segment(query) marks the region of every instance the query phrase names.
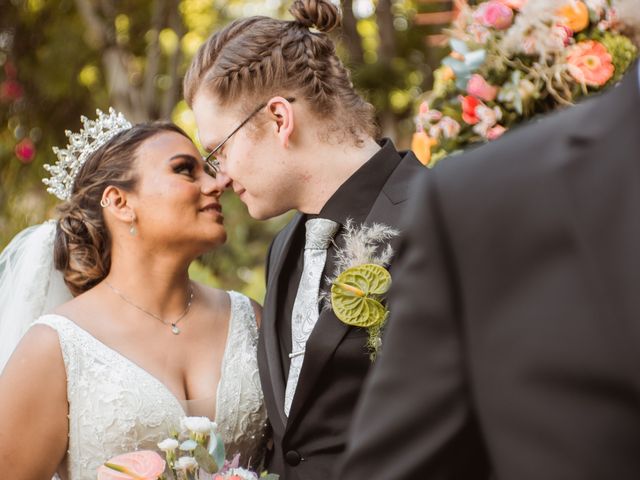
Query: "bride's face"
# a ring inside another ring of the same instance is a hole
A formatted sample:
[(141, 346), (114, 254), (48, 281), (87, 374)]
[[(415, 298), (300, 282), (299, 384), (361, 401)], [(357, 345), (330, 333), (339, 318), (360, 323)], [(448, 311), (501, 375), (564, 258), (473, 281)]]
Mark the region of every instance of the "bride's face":
[(226, 233), (223, 223), (223, 216), (219, 200), (223, 189), (221, 183), (206, 173), (201, 155), (189, 139), (177, 133), (164, 131), (143, 142), (137, 150), (136, 170), (139, 180), (134, 193), (130, 194), (129, 201), (135, 213), (140, 239), (150, 243), (149, 248), (174, 248), (190, 252), (196, 256), (226, 241)]

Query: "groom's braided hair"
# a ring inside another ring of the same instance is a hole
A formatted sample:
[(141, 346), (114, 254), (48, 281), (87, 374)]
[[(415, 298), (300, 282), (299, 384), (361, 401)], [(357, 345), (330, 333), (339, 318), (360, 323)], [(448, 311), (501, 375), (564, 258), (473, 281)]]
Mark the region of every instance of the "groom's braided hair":
[[(336, 54), (334, 42), (326, 33), (334, 29), (340, 22), (340, 15), (336, 6), (327, 0), (296, 0), (290, 9), (295, 21), (285, 21), (262, 16), (257, 16), (236, 20), (211, 36), (199, 49), (186, 74), (184, 81), (184, 95), (188, 104), (192, 105), (195, 97), (201, 88), (210, 93), (224, 106), (236, 101), (248, 111), (257, 104), (275, 95), (288, 96), (304, 99), (312, 111), (322, 120), (333, 126), (332, 132), (347, 131), (357, 143), (363, 134), (375, 137), (376, 131), (373, 107), (357, 94), (352, 85), (349, 73)], [(311, 32), (310, 27), (314, 27), (318, 32)]]
[(100, 204), (104, 190), (109, 186), (114, 186), (128, 192), (134, 191), (138, 182), (134, 167), (137, 151), (144, 141), (164, 131), (179, 133), (189, 138), (180, 128), (173, 124), (162, 122), (138, 124), (129, 129), (119, 133), (90, 155), (76, 176), (71, 198), (59, 207), (59, 216), (54, 247), (54, 263), (56, 268), (62, 272), (66, 284), (75, 297), (101, 282), (109, 272), (111, 265), (111, 239)]

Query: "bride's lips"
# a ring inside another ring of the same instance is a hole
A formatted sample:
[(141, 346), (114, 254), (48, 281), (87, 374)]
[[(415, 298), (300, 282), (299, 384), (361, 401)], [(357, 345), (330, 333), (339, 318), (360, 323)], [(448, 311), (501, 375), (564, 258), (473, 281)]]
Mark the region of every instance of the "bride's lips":
[(222, 219), (224, 218), (222, 212), (222, 208), (220, 204), (216, 202), (212, 202), (199, 209), (200, 213), (211, 214)]

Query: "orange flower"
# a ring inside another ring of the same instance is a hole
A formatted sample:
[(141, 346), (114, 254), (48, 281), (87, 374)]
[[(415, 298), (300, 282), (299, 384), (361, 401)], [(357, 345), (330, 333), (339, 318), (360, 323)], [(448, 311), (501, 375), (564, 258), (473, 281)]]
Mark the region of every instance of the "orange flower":
[(454, 79), (455, 79), (455, 73), (451, 67), (444, 65), (438, 68), (442, 73), (442, 80), (444, 81), (448, 81)]
[(595, 87), (603, 86), (613, 76), (615, 69), (613, 65), (611, 56), (604, 45), (596, 41), (590, 40), (575, 44), (570, 50), (567, 57), (567, 63), (569, 66), (569, 73), (580, 83)]
[(422, 131), (413, 134), (412, 140), (411, 149), (415, 154), (418, 159), (425, 165), (429, 165), (431, 158), (431, 147), (437, 143), (434, 139), (432, 139), (428, 136), (426, 132)]
[(561, 23), (575, 33), (582, 31), (589, 25), (589, 10), (585, 3), (581, 1), (570, 1), (558, 10), (557, 14), (565, 20)]
[(128, 453), (116, 456), (107, 462), (98, 469), (97, 480), (156, 480), (163, 474), (166, 464), (164, 460), (155, 452), (146, 450)]

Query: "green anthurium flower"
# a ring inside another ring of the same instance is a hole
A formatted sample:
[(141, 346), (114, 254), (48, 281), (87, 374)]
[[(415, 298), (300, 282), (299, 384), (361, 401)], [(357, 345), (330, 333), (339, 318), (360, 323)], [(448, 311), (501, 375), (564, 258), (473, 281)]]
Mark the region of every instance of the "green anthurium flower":
[(382, 297), (389, 289), (391, 282), (391, 277), (389, 273), (384, 267), (374, 264), (364, 264), (347, 269), (338, 276), (331, 289), (331, 301), (334, 313), (340, 320), (349, 325), (366, 328), (381, 324), (385, 319), (388, 313), (386, 307), (381, 303)]

